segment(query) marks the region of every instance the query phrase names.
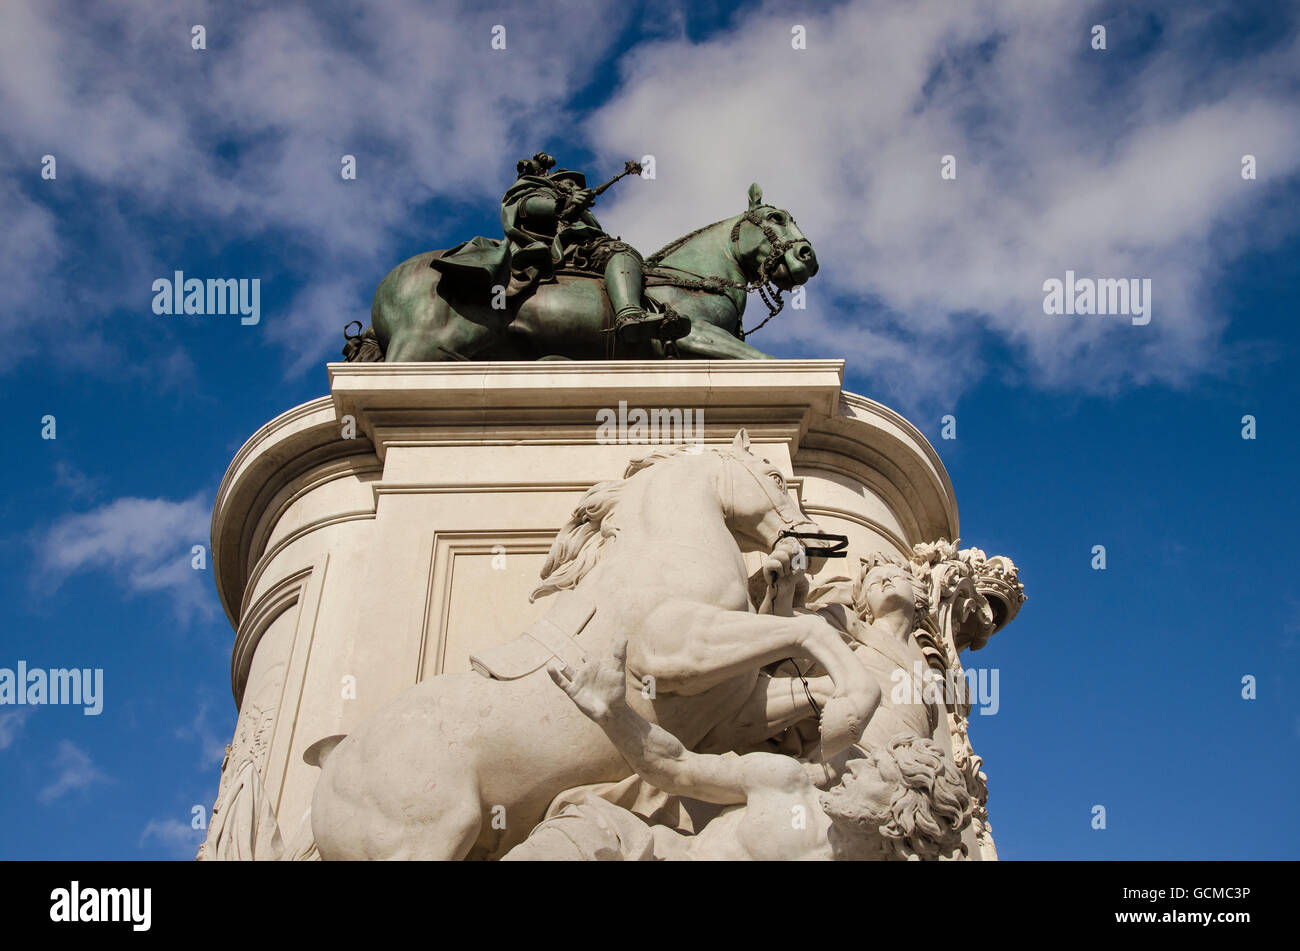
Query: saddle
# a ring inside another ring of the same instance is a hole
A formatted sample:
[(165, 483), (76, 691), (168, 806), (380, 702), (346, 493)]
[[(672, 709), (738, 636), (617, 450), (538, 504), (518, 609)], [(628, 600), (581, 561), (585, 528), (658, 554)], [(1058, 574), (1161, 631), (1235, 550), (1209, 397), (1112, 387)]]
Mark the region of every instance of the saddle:
[(519, 679), (545, 666), (554, 658), (571, 668), (585, 661), (587, 656), (576, 639), (597, 611), (595, 602), (570, 591), (560, 593), (554, 607), (542, 618), (532, 624), (521, 634), (505, 644), (477, 651), (469, 656), (471, 667), (478, 673), (488, 678), (505, 681)]

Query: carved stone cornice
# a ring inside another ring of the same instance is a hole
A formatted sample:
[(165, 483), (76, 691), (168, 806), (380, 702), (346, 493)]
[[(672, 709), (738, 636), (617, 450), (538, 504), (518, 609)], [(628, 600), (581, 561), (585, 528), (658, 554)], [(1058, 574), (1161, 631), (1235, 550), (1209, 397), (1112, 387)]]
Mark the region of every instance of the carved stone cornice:
[[(215, 581), (227, 616), (238, 630), (250, 589), (266, 559), (293, 539), (342, 520), (370, 517), (384, 495), (447, 491), (517, 492), (533, 470), (529, 460), (547, 459), (544, 490), (587, 485), (608, 477), (627, 461), (592, 472), (586, 449), (599, 444), (595, 412), (626, 402), (630, 407), (703, 410), (702, 442), (726, 445), (743, 425), (757, 445), (783, 446), (791, 465), (790, 484), (802, 490), (803, 476), (821, 475), (868, 488), (881, 508), (854, 512), (832, 499), (810, 500), (811, 507), (897, 544), (901, 551), (926, 538), (955, 537), (960, 527), (951, 483), (933, 447), (916, 428), (887, 406), (841, 390), (844, 362), (837, 360), (554, 362), (510, 363), (338, 363), (328, 365), (331, 393), (290, 410), (260, 428), (236, 454), (222, 481), (213, 511), (212, 544)], [(427, 448), (518, 447), (515, 470), (444, 472), (391, 461), (390, 449), (409, 462)], [(356, 501), (284, 530), (284, 516), (300, 498), (331, 480), (360, 476), (369, 483), (369, 501), (361, 512)], [(643, 453), (641, 446), (619, 446), (613, 455)], [(350, 419), (356, 438), (343, 438)]]

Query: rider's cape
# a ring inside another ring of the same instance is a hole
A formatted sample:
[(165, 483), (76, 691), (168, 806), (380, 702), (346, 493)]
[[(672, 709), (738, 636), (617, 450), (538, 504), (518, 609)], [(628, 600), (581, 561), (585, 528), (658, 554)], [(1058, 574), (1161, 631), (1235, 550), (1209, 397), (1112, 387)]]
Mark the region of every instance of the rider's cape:
[(552, 279), (568, 248), (607, 236), (594, 216), (587, 210), (575, 221), (561, 225), (555, 233), (533, 230), (523, 209), (527, 198), (543, 196), (560, 200), (564, 195), (560, 181), (572, 182), (577, 188), (585, 188), (585, 177), (579, 172), (559, 170), (548, 176), (521, 176), (506, 192), (502, 202), (501, 217), (506, 241), (479, 236), (455, 246), (429, 263), (448, 281), (448, 290), (455, 292), (485, 293), (495, 286), (505, 287), (508, 298), (530, 292), (541, 282)]

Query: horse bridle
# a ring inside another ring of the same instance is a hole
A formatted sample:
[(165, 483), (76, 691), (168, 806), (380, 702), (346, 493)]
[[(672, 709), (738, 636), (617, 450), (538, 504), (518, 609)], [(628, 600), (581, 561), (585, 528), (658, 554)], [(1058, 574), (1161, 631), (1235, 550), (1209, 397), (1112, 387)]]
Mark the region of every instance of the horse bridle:
[[(780, 313), (785, 305), (780, 290), (771, 280), (770, 273), (779, 263), (782, 256), (800, 242), (792, 239), (780, 239), (773, 228), (768, 225), (759, 212), (763, 209), (781, 210), (765, 204), (748, 210), (738, 217), (732, 228), (730, 238), (734, 257), (738, 263), (741, 259), (739, 239), (741, 224), (747, 221), (759, 229), (771, 246), (771, 251), (760, 265), (757, 277), (745, 285), (746, 292), (756, 290), (768, 308), (770, 314), (750, 331), (739, 330), (740, 339), (755, 332)], [(788, 221), (792, 226), (796, 223), (787, 210)]]
[[(741, 289), (747, 292), (757, 290), (769, 310), (769, 314), (759, 325), (748, 331), (743, 329), (740, 309), (737, 308), (737, 336), (742, 340), (762, 327), (783, 309), (784, 303), (780, 289), (772, 283), (770, 275), (784, 253), (802, 241), (780, 239), (773, 228), (767, 225), (760, 213), (761, 209), (782, 210), (764, 203), (739, 215), (732, 228), (730, 236), (733, 259), (743, 269), (739, 240), (741, 224), (747, 221), (759, 229), (771, 246), (771, 251), (760, 265), (757, 278), (745, 281), (737, 281), (705, 276), (674, 265), (663, 264), (662, 259), (702, 232), (719, 223), (698, 229), (670, 243), (645, 259), (647, 286), (671, 286), (725, 295), (727, 288)], [(665, 269), (680, 272), (691, 276), (685, 279), (672, 277), (661, 273)], [(795, 225), (794, 217), (786, 211), (790, 224)]]
[(825, 542), (835, 542), (832, 546), (815, 546), (802, 545), (808, 557), (827, 558), (847, 558), (848, 537), (846, 535), (822, 532), (799, 532), (784, 530), (778, 534), (778, 540), (788, 537), (798, 540), (801, 544), (805, 540), (809, 540)]
[[(789, 497), (776, 488), (770, 481), (762, 478), (732, 450), (718, 450), (727, 472), (726, 498), (723, 502), (724, 515), (729, 521), (732, 513), (727, 511), (734, 493), (730, 464), (738, 465), (751, 476), (771, 501), (773, 509), (784, 522), (791, 527), (780, 531), (777, 536), (778, 543), (785, 538), (793, 538), (801, 545), (807, 557), (846, 558), (848, 539), (846, 535), (822, 532), (801, 532), (793, 529), (799, 525), (815, 525), (811, 520), (793, 521), (782, 510), (781, 502), (790, 503)], [(812, 693), (806, 676), (794, 658), (787, 658), (801, 683), (807, 700), (815, 716), (820, 719), (821, 710)], [(805, 541), (827, 542), (831, 544), (815, 547), (806, 545)]]
[[(848, 539), (847, 535), (823, 532), (804, 532), (793, 530), (799, 526), (817, 524), (810, 520), (794, 521), (782, 511), (781, 502), (790, 503), (789, 497), (776, 488), (769, 480), (762, 479), (734, 451), (719, 451), (725, 463), (736, 463), (756, 482), (768, 497), (777, 516), (791, 528), (781, 530), (777, 536), (777, 541), (792, 537), (803, 549), (808, 558), (847, 558)], [(731, 471), (727, 469), (727, 499), (724, 503), (724, 513), (733, 493)], [(827, 544), (816, 546), (806, 545), (806, 541), (822, 542)]]

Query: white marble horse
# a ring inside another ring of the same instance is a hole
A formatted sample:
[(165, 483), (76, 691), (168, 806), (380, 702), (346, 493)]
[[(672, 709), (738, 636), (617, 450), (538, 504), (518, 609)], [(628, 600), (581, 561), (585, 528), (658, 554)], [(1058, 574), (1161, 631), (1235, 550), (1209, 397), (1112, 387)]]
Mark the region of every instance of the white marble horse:
[(599, 484), (589, 490), (552, 547), (534, 597), (555, 593), (554, 609), (513, 643), (478, 655), (478, 673), (444, 674), (419, 683), (348, 736), (324, 739), (307, 752), (323, 769), (312, 806), (312, 831), (324, 859), (434, 859), (497, 858), (524, 839), (557, 793), (583, 784), (620, 781), (632, 771), (604, 733), (553, 685), (545, 667), (555, 657), (570, 665), (605, 649), (616, 633), (627, 637), (628, 702), (645, 719), (661, 725), (691, 748), (703, 744), (715, 749), (734, 732), (753, 734), (755, 710), (768, 737), (808, 715), (809, 705), (785, 684), (775, 686), (759, 669), (787, 657), (815, 659), (834, 686), (821, 714), (822, 753), (829, 757), (857, 740), (880, 699), (879, 687), (831, 626), (814, 614), (785, 617), (757, 614), (749, 598), (743, 551), (771, 552), (764, 568), (774, 577), (788, 574), (799, 544), (784, 532), (820, 532), (792, 500), (778, 467), (750, 453), (743, 429), (729, 448), (701, 451), (698, 446), (658, 450), (630, 465), (624, 479)]

